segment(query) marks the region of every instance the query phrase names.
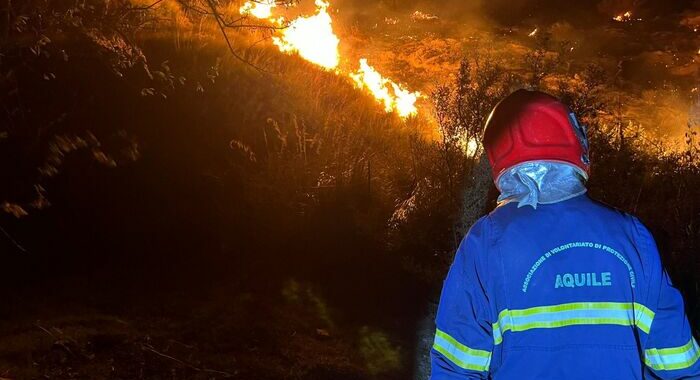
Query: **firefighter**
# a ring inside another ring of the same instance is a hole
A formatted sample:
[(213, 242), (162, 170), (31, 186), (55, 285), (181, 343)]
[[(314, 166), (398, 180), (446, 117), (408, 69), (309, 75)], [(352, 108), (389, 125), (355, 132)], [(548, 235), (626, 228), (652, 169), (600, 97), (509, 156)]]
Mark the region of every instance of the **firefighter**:
[(436, 332), (431, 355), (431, 380), (461, 379), (593, 379), (597, 380), (666, 379), (700, 379), (700, 352), (685, 314), (683, 300), (663, 267), (652, 235), (637, 218), (594, 201), (586, 193), (585, 183), (590, 173), (586, 130), (567, 107), (555, 98), (541, 92), (518, 90), (501, 101), (493, 110), (486, 124), (483, 142), (492, 170), (492, 177), (500, 193), (497, 208), (474, 224), (461, 244), (444, 283), (436, 319)]

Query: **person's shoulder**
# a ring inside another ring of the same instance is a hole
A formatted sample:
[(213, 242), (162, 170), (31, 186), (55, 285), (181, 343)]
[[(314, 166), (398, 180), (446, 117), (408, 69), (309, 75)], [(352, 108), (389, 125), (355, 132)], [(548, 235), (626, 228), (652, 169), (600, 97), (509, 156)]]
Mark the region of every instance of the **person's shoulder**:
[(631, 213), (597, 199), (589, 198), (592, 204), (602, 213), (616, 217), (622, 220), (637, 232), (643, 235), (651, 235), (646, 225), (635, 215)]
[(606, 212), (618, 218), (624, 226), (625, 233), (632, 238), (636, 247), (640, 250), (642, 262), (646, 263), (646, 265), (651, 265), (655, 266), (660, 265), (660, 258), (658, 252), (658, 248), (653, 233), (641, 219), (632, 213), (624, 211), (618, 208), (597, 200), (593, 200), (598, 206)]
[(512, 220), (518, 217), (532, 209), (532, 207), (518, 207), (516, 202), (508, 202), (510, 203), (503, 204), (496, 207), (486, 215), (482, 218), (487, 219), (488, 223), (497, 223)]
[(585, 196), (590, 203), (591, 207), (595, 208), (598, 212), (625, 219), (629, 219), (632, 215), (617, 207), (609, 204), (602, 200), (597, 199), (590, 196)]
[(462, 239), (458, 249), (458, 253), (465, 250), (474, 251), (474, 247), (481, 247), (475, 251), (479, 251), (488, 246), (492, 243), (493, 234), (493, 226), (490, 213), (486, 215), (482, 216), (471, 225)]
[(473, 223), (469, 228), (464, 238), (478, 238), (485, 237), (489, 232), (491, 225), (490, 214), (482, 216)]
[(637, 243), (649, 248), (653, 247), (655, 252), (657, 249), (655, 240), (653, 235), (651, 231), (646, 224), (641, 221), (638, 217), (630, 213), (626, 213), (626, 216), (629, 222), (630, 227)]

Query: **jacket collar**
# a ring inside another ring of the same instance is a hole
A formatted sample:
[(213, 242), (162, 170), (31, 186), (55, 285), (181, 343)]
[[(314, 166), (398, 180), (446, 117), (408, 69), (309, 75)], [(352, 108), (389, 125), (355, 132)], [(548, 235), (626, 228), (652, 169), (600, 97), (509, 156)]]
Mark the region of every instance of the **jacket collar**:
[(538, 204), (548, 204), (560, 202), (583, 194), (587, 191), (585, 184), (587, 176), (580, 168), (567, 163), (551, 161), (530, 161), (519, 164), (507, 169), (499, 177), (496, 185), (501, 193), (498, 199), (498, 206), (517, 201), (518, 207), (530, 206), (536, 209)]

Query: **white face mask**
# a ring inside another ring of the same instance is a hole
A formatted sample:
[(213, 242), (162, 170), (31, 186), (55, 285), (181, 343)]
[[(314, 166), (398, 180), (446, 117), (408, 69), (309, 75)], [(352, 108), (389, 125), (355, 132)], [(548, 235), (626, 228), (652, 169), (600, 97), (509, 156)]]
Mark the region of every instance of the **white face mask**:
[(512, 202), (518, 202), (518, 207), (529, 205), (536, 209), (538, 204), (548, 204), (560, 202), (583, 194), (587, 191), (585, 184), (587, 177), (586, 173), (578, 167), (567, 163), (550, 161), (530, 161), (519, 164), (507, 169), (498, 177), (497, 186), (501, 193), (498, 199), (499, 206)]

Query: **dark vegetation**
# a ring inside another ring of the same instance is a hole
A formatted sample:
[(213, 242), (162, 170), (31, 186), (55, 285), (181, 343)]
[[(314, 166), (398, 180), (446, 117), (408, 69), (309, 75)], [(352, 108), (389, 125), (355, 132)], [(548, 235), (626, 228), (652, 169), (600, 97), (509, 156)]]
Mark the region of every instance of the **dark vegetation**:
[[(683, 290), (694, 327), (700, 327), (697, 252), (700, 247), (700, 159), (696, 131), (689, 128), (686, 148), (673, 152), (597, 99), (610, 82), (597, 66), (562, 61), (535, 49), (527, 60), (529, 73), (513, 75), (487, 55), (467, 55), (453, 79), (437, 86), (431, 98), (440, 133), (437, 139), (429, 137), (426, 119), (398, 120), (341, 78), (263, 45), (235, 50), (246, 62), (233, 57), (221, 40), (204, 3), (167, 3), (170, 10), (118, 1), (9, 3), (4, 13), (0, 59), (0, 244), (4, 306), (0, 311), (0, 378), (180, 378), (305, 379), (410, 378), (416, 355), (415, 337), (418, 323), (436, 297), (451, 254), (471, 222), (493, 206), (495, 195), (480, 157), (481, 148), (467, 149), (465, 141), (478, 138), (490, 108), (510, 89), (525, 86), (545, 88), (566, 100), (591, 130), (594, 166), (590, 192), (601, 200), (639, 215), (654, 231), (676, 284)], [(233, 28), (230, 35), (235, 47), (245, 44), (252, 33)]]

